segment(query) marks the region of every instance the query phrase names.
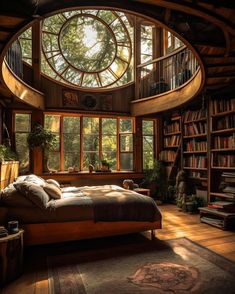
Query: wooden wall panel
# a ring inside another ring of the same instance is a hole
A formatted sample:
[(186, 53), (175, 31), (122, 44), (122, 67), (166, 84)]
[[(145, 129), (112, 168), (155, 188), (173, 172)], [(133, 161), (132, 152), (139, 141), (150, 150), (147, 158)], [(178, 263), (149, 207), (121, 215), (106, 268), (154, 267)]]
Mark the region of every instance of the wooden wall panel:
[[(133, 98), (134, 94), (134, 84), (121, 88), (117, 90), (103, 91), (86, 91), (76, 90), (70, 89), (65, 86), (58, 84), (56, 84), (50, 80), (43, 77), (42, 80), (42, 90), (45, 94), (46, 109), (54, 109), (70, 111), (82, 111), (96, 113), (107, 113), (130, 114), (130, 102)], [(96, 104), (94, 107), (86, 107), (85, 100), (85, 96), (90, 95), (94, 100)], [(71, 97), (71, 99), (68, 98)]]

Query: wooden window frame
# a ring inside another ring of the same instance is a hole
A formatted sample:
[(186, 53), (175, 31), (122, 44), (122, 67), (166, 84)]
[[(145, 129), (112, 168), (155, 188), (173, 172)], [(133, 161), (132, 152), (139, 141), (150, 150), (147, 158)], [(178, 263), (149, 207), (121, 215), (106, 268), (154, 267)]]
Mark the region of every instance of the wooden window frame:
[[(116, 135), (117, 139), (116, 168), (115, 172), (124, 172), (127, 170), (120, 170), (120, 158), (121, 153), (127, 153), (120, 151), (120, 134), (132, 134), (133, 140), (133, 146), (132, 151), (128, 152), (133, 154), (133, 169), (128, 171), (135, 172), (135, 155), (134, 136), (136, 132), (136, 123), (134, 117), (124, 116), (97, 115), (85, 114), (72, 113), (52, 112), (44, 112), (44, 121), (46, 115), (51, 115), (60, 116), (60, 134), (59, 132), (60, 140), (60, 154), (60, 172), (64, 172), (64, 164), (63, 141), (63, 132), (64, 134), (63, 125), (63, 118), (69, 116), (76, 117), (80, 117), (80, 162), (79, 171), (85, 172), (83, 164), (83, 143), (84, 139), (83, 134), (83, 117), (93, 117), (99, 119), (99, 161), (103, 160), (102, 159), (102, 118), (115, 118), (116, 120), (117, 131)], [(132, 119), (132, 132), (124, 133), (120, 133), (120, 119)]]

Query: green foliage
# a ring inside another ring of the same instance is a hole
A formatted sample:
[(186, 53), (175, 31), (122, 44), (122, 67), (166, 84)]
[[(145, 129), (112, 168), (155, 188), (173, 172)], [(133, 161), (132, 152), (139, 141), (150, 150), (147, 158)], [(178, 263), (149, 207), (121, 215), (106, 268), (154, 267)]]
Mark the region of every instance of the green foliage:
[(102, 166), (106, 166), (109, 167), (109, 162), (105, 159), (101, 160), (101, 162)]
[(0, 162), (9, 161), (13, 161), (18, 160), (18, 156), (14, 151), (10, 149), (10, 147), (4, 145), (0, 145)]
[(56, 137), (52, 132), (45, 129), (38, 123), (33, 127), (31, 134), (30, 132), (27, 139), (27, 141), (29, 146), (32, 150), (35, 147), (41, 147), (42, 149), (47, 151), (52, 150), (55, 148), (57, 142), (56, 141)]
[(160, 200), (166, 200), (167, 196), (167, 176), (165, 166), (163, 162), (161, 161), (156, 160), (152, 169), (148, 169), (144, 171), (144, 185), (148, 186), (148, 188), (151, 184), (155, 183), (156, 187), (156, 191), (157, 195)]

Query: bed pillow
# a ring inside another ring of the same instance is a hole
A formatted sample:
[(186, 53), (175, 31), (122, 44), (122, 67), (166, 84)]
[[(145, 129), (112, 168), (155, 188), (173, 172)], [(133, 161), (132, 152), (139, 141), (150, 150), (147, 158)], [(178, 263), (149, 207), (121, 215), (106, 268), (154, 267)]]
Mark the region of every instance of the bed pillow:
[(61, 189), (55, 185), (53, 184), (46, 183), (43, 187), (44, 190), (51, 198), (56, 199), (60, 199), (62, 195)]
[(11, 207), (35, 207), (35, 206), (32, 202), (19, 192), (16, 190), (13, 184), (10, 184), (9, 186), (4, 189), (1, 193), (0, 197), (0, 201), (4, 206)]
[(53, 179), (47, 179), (46, 182), (50, 184), (52, 184), (58, 187), (59, 189), (60, 187), (60, 186), (59, 182)]
[(14, 183), (14, 186), (16, 189), (18, 191), (37, 206), (42, 209), (45, 209), (47, 206), (47, 204), (50, 199), (48, 195), (41, 186), (31, 182), (23, 181), (24, 182)]
[(41, 186), (45, 185), (46, 181), (42, 178), (36, 175), (32, 174), (30, 175), (28, 175), (25, 179), (24, 181), (33, 183)]

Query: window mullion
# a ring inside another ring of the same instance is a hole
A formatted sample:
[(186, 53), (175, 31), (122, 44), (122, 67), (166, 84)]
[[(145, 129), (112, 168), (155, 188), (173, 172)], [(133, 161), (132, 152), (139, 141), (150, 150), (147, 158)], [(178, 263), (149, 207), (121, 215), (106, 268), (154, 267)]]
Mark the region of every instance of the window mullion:
[(120, 118), (117, 118), (117, 155), (116, 153), (117, 159), (117, 171), (120, 171)]
[(64, 171), (64, 161), (65, 157), (64, 150), (64, 123), (63, 119), (64, 121), (64, 116), (60, 116), (60, 170)]
[(80, 171), (84, 170), (83, 169), (83, 116), (81, 116), (80, 119)]

